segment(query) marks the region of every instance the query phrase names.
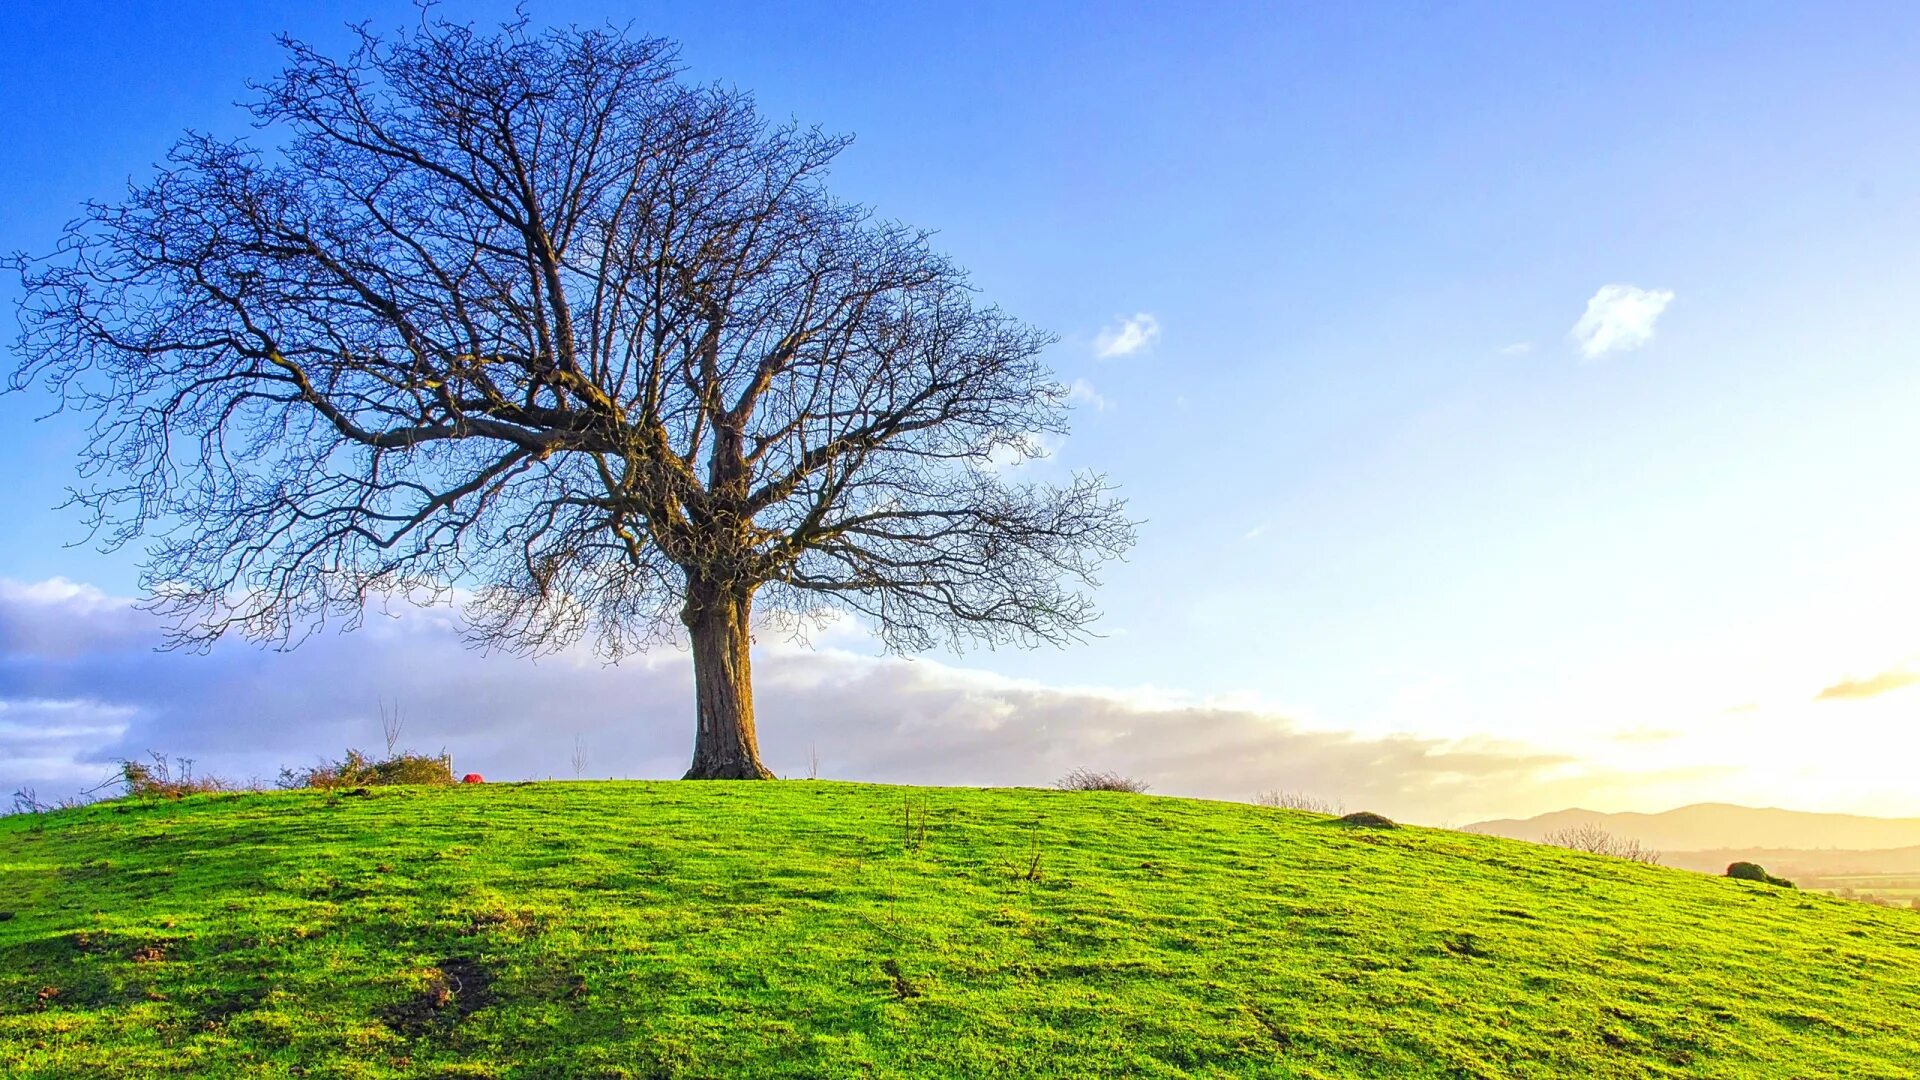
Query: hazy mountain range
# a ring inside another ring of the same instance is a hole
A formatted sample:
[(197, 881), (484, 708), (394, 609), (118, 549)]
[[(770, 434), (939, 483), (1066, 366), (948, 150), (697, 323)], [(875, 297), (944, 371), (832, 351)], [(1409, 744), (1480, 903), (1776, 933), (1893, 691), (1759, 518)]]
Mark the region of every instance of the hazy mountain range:
[(1630, 838), (1661, 851), (1698, 851), (1731, 849), (1880, 850), (1920, 846), (1920, 818), (1883, 818), (1706, 803), (1681, 807), (1660, 813), (1603, 813), (1575, 808), (1522, 819), (1493, 820), (1466, 826), (1469, 831), (1539, 842), (1559, 830), (1595, 824), (1622, 838)]
[(1757, 861), (1776, 874), (1806, 880), (1849, 875), (1920, 874), (1920, 818), (1884, 818), (1719, 804), (1696, 804), (1660, 813), (1604, 813), (1575, 808), (1524, 819), (1491, 820), (1467, 826), (1466, 830), (1537, 842), (1558, 831), (1593, 824), (1623, 839), (1633, 839), (1661, 852), (1664, 865), (1716, 874), (1735, 861)]

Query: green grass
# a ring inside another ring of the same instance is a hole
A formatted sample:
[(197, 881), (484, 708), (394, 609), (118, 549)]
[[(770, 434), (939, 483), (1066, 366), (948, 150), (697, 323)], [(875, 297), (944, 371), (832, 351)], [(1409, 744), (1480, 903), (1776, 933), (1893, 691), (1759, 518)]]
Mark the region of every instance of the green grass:
[(294, 793), (201, 796), (0, 819), (0, 980), (0, 1074), (8, 1077), (285, 1076), (753, 1077), (980, 1076), (1912, 1077), (1920, 1049), (1920, 915), (1488, 837), (1425, 829), (1361, 830), (1303, 813), (1169, 798), (1024, 790), (920, 789), (789, 781), (773, 783), (551, 783), (439, 789), (376, 789), (366, 798)]

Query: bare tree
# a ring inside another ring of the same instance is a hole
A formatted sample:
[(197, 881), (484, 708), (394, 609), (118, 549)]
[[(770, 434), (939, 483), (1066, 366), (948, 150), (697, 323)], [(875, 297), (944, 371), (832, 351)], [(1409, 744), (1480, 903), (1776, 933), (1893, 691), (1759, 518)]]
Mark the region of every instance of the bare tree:
[(611, 30), (531, 32), (523, 21), (490, 33), (439, 21), (388, 38), (366, 31), (344, 61), (287, 38), (287, 65), (250, 106), (272, 149), (189, 134), (122, 203), (89, 205), (50, 257), (17, 260), (25, 288), (16, 387), (40, 381), (95, 421), (76, 499), (106, 545), (150, 537), (144, 584), (179, 645), (203, 647), (228, 631), (288, 647), (332, 619), (352, 625), (384, 597), (443, 601), (466, 589), (465, 622), (475, 643), (539, 653), (585, 638), (612, 660), (685, 631), (696, 671), (696, 738), (689, 778), (769, 777), (758, 753), (748, 666), (752, 615), (791, 632), (830, 607), (867, 615), (889, 647), (1070, 641), (1088, 625), (1094, 571), (1132, 543), (1132, 526), (1103, 477), (1079, 474), (1055, 486), (1020, 480), (1003, 466), (1038, 453), (1037, 435), (1064, 431), (1066, 394), (1037, 358), (1051, 338), (978, 299), (964, 272), (931, 248), (928, 236), (828, 195), (821, 178), (845, 139), (763, 121), (743, 93), (680, 81), (671, 45)]
[(391, 759), (395, 756), (399, 739), (403, 731), (404, 719), (397, 699), (390, 712), (382, 698), (378, 705), (387, 757)]

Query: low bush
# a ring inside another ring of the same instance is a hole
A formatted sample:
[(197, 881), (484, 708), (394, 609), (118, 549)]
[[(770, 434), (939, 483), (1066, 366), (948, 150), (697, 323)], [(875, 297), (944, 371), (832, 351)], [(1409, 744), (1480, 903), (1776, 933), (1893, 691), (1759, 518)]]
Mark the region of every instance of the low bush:
[(120, 771), (125, 795), (138, 798), (180, 798), (187, 795), (232, 790), (234, 785), (216, 776), (198, 776), (193, 773), (193, 759), (182, 758), (174, 759), (155, 753), (146, 761), (127, 759), (120, 762)]
[(1256, 794), (1254, 801), (1256, 805), (1272, 808), (1294, 810), (1330, 816), (1335, 816), (1344, 812), (1343, 804), (1301, 792), (1272, 790)]
[(1589, 823), (1552, 832), (1543, 837), (1545, 843), (1577, 851), (1610, 856), (1648, 865), (1660, 865), (1663, 857), (1661, 853), (1646, 846), (1636, 839), (1616, 836), (1597, 824)]
[(425, 755), (402, 751), (382, 760), (374, 760), (351, 747), (339, 761), (325, 761), (304, 769), (282, 768), (279, 781), (283, 788), (311, 788), (325, 790), (348, 787), (399, 785), (451, 785), (455, 783), (450, 754)]
[(52, 802), (41, 801), (36, 788), (24, 787), (13, 793), (12, 808), (4, 813), (36, 815), (58, 810), (75, 808), (87, 803), (92, 792), (62, 798)]
[(1055, 783), (1057, 788), (1068, 791), (1111, 791), (1133, 793), (1146, 793), (1149, 789), (1149, 783), (1114, 772), (1106, 772), (1077, 768)]
[(1749, 880), (1786, 888), (1797, 888), (1794, 882), (1770, 874), (1759, 864), (1740, 860), (1729, 865), (1725, 873), (1726, 877), (1742, 880)]

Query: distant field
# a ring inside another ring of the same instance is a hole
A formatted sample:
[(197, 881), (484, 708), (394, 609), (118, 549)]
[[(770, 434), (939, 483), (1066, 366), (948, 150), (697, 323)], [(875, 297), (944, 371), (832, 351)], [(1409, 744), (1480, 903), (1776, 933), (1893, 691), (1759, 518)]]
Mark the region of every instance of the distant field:
[[(1855, 889), (1849, 898), (1858, 899), (1877, 898), (1899, 903), (1903, 903), (1915, 897), (1920, 897), (1920, 889), (1880, 888), (1871, 889)], [(1819, 887), (1814, 890), (1829, 895), (1841, 896), (1845, 887)]]
[(1832, 895), (1845, 895), (1853, 899), (1876, 899), (1895, 904), (1908, 904), (1920, 896), (1920, 878), (1910, 874), (1875, 874), (1869, 875), (1823, 876), (1803, 879), (1801, 887)]
[(1913, 1077), (1920, 1051), (1920, 914), (1482, 836), (1426, 829), (1364, 830), (1302, 813), (1169, 798), (1024, 790), (922, 789), (788, 781), (768, 783), (551, 783), (440, 789), (375, 789), (361, 797), (294, 793), (200, 796), (173, 803), (116, 803), (0, 822), (0, 1074), (9, 1077), (860, 1077), (864, 1076)]
[(1909, 874), (1870, 874), (1868, 875), (1844, 875), (1822, 876), (1817, 879), (1822, 885), (1835, 887), (1920, 889), (1920, 876)]

